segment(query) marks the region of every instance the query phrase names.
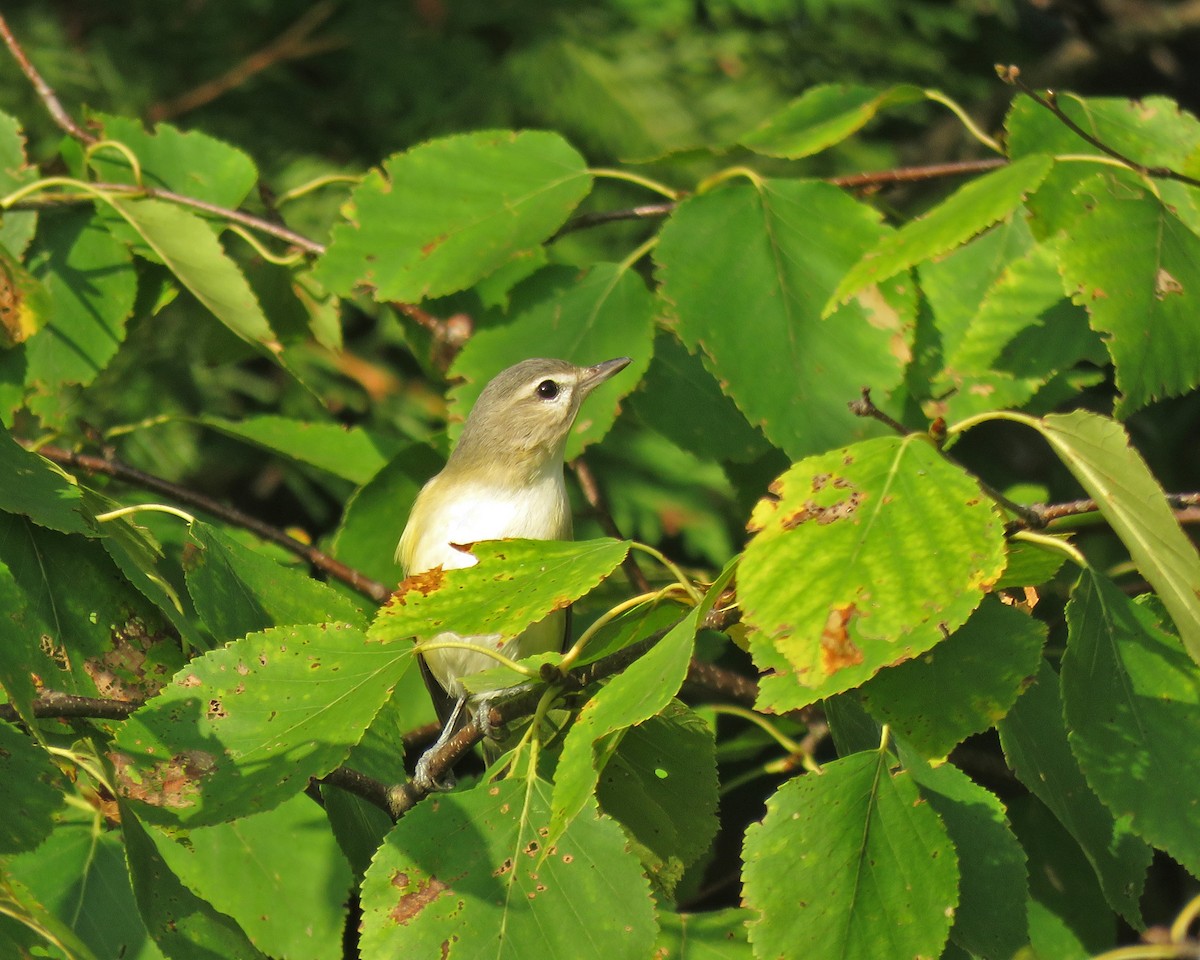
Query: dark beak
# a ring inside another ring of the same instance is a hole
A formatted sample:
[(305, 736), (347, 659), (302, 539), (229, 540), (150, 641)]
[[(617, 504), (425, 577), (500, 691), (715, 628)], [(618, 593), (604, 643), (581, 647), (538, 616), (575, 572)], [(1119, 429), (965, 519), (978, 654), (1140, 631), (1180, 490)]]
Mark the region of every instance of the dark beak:
[(631, 362), (631, 358), (623, 357), (609, 360), (584, 368), (583, 373), (579, 381), (579, 388), (581, 392), (581, 396), (585, 396), (592, 391), (595, 387), (604, 382), (623, 369)]

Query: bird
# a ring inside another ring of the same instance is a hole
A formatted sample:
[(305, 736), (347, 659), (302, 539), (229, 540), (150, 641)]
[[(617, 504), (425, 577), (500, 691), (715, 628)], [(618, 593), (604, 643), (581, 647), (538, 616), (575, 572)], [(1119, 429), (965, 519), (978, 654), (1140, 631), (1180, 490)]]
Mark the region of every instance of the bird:
[[(583, 400), (597, 387), (631, 363), (628, 356), (580, 367), (561, 359), (531, 358), (506, 368), (487, 383), (470, 412), (457, 443), (444, 468), (424, 485), (416, 498), (395, 553), (406, 578), (439, 567), (443, 570), (464, 568), (478, 561), (463, 545), (480, 541), (511, 538), (569, 540), (572, 536), (572, 518), (563, 473), (564, 447)], [(495, 666), (495, 660), (485, 652), (457, 647), (428, 650), (419, 656), (422, 673), (443, 730), (436, 744), (419, 759), (413, 781), (426, 790), (449, 789), (454, 783), (449, 776), (444, 784), (428, 774), (431, 757), (466, 721), (471, 698), (462, 683), (463, 678)], [(512, 660), (563, 648), (568, 626), (568, 610), (552, 613), (500, 647), (499, 652)], [(454, 640), (495, 649), (495, 638), (440, 634), (433, 640)]]

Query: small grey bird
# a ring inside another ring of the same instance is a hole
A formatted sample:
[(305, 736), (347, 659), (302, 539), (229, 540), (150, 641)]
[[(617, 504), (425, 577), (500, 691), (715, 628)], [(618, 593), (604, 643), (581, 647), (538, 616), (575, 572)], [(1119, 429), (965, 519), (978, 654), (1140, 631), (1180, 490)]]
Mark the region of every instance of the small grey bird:
[[(499, 373), (484, 388), (467, 419), (457, 445), (445, 467), (424, 486), (417, 497), (395, 554), (407, 577), (437, 567), (451, 570), (475, 564), (475, 557), (453, 545), (508, 538), (566, 540), (572, 537), (572, 518), (563, 476), (563, 455), (567, 437), (584, 399), (593, 389), (630, 364), (630, 358), (617, 358), (584, 368), (556, 359), (528, 359)], [(456, 648), (427, 651), (420, 664), (443, 730), (436, 745), (418, 762), (415, 780), (427, 790), (442, 787), (427, 772), (428, 758), (464, 723), (468, 697), (460, 679), (495, 666), (495, 660), (482, 652)], [(511, 660), (563, 648), (567, 624), (566, 611), (556, 611), (497, 649)], [(452, 633), (433, 638), (496, 646), (495, 637), (464, 637)]]

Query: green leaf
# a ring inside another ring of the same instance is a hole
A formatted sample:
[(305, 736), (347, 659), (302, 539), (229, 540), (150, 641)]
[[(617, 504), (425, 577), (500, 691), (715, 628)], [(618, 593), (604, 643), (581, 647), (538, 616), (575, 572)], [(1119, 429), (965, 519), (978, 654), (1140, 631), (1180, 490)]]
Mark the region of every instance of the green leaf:
[(29, 888), (6, 871), (0, 871), (0, 946), (8, 955), (22, 958), (44, 956), (46, 944), (53, 944), (62, 948), (72, 960), (100, 960), (74, 932), (69, 925), (47, 909)]
[(731, 907), (698, 914), (680, 914), (664, 911), (659, 913), (660, 930), (653, 957), (657, 960), (752, 960), (753, 952), (747, 937), (746, 923), (754, 916), (748, 909)]
[(817, 153), (847, 138), (863, 127), (881, 111), (889, 107), (923, 101), (926, 95), (920, 87), (904, 84), (882, 89), (860, 85), (822, 84), (810, 88), (763, 124), (740, 139), (741, 145), (763, 155), (796, 159)]
[(63, 785), (59, 770), (51, 763), (48, 754), (28, 736), (11, 724), (0, 721), (0, 805), (7, 812), (0, 824), (0, 854), (8, 854), (35, 849), (50, 833), (54, 824), (53, 817), (64, 802)]
[(362, 632), (338, 623), (275, 628), (251, 635), (190, 662), (161, 694), (146, 703), (123, 724), (109, 754), (115, 768), (117, 786), (125, 798), (136, 801), (140, 815), (153, 820), (201, 827), (273, 808), (305, 788), (309, 778), (323, 776), (343, 761), (412, 661), (410, 650), (366, 644)]
[(1048, 809), (1031, 795), (1013, 797), (1009, 804), (1009, 816), (1028, 859), (1030, 898), (1028, 903), (1029, 941), (1034, 953), (1032, 960), (1087, 960), (1116, 944), (1116, 917), (1109, 908), (1091, 866), (1075, 841)]
[(363, 573), (390, 586), (395, 584), (404, 576), (394, 555), (403, 525), (422, 486), (444, 466), (445, 459), (425, 444), (410, 444), (402, 449), (349, 499), (332, 542), (331, 551), (338, 560)]
[(243, 274), (223, 250), (211, 228), (200, 218), (182, 208), (163, 201), (149, 199), (131, 200), (109, 194), (105, 201), (126, 220), (187, 290), (231, 331), (248, 342), (258, 344), (274, 353), (280, 349), (269, 323)]
[(161, 960), (162, 955), (146, 930), (135, 902), (120, 834), (109, 830), (97, 831), (91, 817), (73, 813), (69, 822), (62, 823), (36, 851), (5, 861), (4, 873), (27, 888), (38, 900), (100, 958), (120, 958), (124, 960)]
[(143, 826), (128, 806), (121, 808), (121, 821), (132, 884), (139, 911), (151, 936), (167, 956), (175, 960), (214, 960), (218, 958), (236, 957), (240, 960), (266, 960), (265, 956), (253, 946), (237, 923), (191, 892), (172, 871), (162, 858), (148, 832), (155, 828)]
[(655, 339), (653, 360), (637, 391), (631, 398), (633, 410), (643, 422), (682, 448), (701, 458), (711, 460), (748, 461), (764, 453), (768, 446), (760, 431), (750, 426), (731, 399), (723, 393), (713, 376), (705, 369), (700, 359), (685, 348), (671, 335), (664, 333)]
[(538, 830), (549, 818), (550, 788), (544, 782), (508, 780), (467, 791), (451, 793), (420, 803), (398, 823), (375, 858), (362, 884), (362, 950), (364, 956), (438, 956), (445, 944), (462, 944), (468, 953), (485, 943), (488, 957), (533, 960), (570, 957), (577, 960), (644, 960), (650, 953), (655, 933), (653, 906), (647, 885), (619, 827), (610, 818), (597, 816), (594, 805), (552, 845), (546, 845)]
[[(1067, 557), (1064, 552), (1022, 540), (1009, 539), (1006, 543), (1007, 561), (1004, 573), (995, 586), (996, 591), (1016, 588), (1035, 587), (1052, 580), (1065, 563)], [(1056, 540), (1066, 540), (1066, 537), (1055, 537)]]
[(1200, 382), (1200, 332), (1194, 320), (1200, 309), (1200, 238), (1178, 218), (1170, 208), (1126, 178), (1097, 173), (1076, 188), (1078, 216), (1058, 242), (1063, 278), (1075, 302), (1087, 308), (1094, 328), (1103, 333), (1116, 370), (1116, 384), (1122, 395), (1117, 404), (1117, 413), (1123, 416), (1155, 400), (1188, 392)]
[(880, 399), (899, 385), (909, 358), (915, 312), (914, 290), (907, 276), (883, 289), (868, 289), (828, 319), (819, 310), (848, 268), (887, 233), (876, 212), (828, 184), (806, 181), (769, 180), (756, 184), (725, 187), (682, 201), (663, 229), (654, 252), (663, 300), (677, 319), (678, 334), (691, 350), (702, 351), (714, 376), (754, 426), (793, 458), (830, 449), (875, 428), (848, 412), (846, 403), (859, 397), (863, 384), (870, 384)]
[(751, 652), (758, 667), (775, 671), (761, 682), (759, 704), (780, 712), (859, 685), (882, 668), (924, 652), (962, 625), (1004, 569), (1003, 531), (997, 512), (970, 475), (948, 462), (922, 435), (877, 438), (795, 464), (771, 486), (776, 498), (760, 500), (748, 526), (757, 532), (746, 550), (739, 577), (739, 595), (751, 633)]
[(13, 347), (32, 337), (46, 326), (54, 312), (51, 300), (43, 284), (33, 275), (6, 249), (0, 246), (0, 349)]
[(596, 586), (622, 562), (629, 548), (628, 542), (609, 539), (569, 542), (514, 539), (489, 541), (463, 547), (479, 561), (470, 567), (444, 571), (440, 567), (408, 577), (380, 612), (367, 633), (370, 640), (387, 642), (430, 639), (447, 630), (466, 636), (495, 635), (498, 642), (510, 640), (553, 611), (561, 610)]
[(367, 625), (363, 613), (346, 597), (307, 575), (303, 569), (285, 566), (231, 539), (214, 527), (195, 520), (191, 526), (191, 540), (200, 549), (191, 555), (186, 574), (188, 588), (198, 612), (216, 639), (222, 643), (268, 627), (338, 621), (361, 627)]
[[(462, 420), (489, 380), (503, 369), (532, 356), (553, 357), (586, 366), (621, 356), (632, 357), (632, 363), (609, 381), (598, 386), (586, 401), (567, 442), (566, 459), (574, 459), (585, 446), (603, 438), (616, 418), (620, 400), (634, 390), (650, 362), (654, 329), (655, 304), (642, 279), (625, 265), (598, 263), (582, 274), (578, 269), (562, 266), (546, 267), (513, 290), (508, 323), (478, 329), (455, 360), (451, 374), (464, 380), (449, 392), (452, 408)], [(461, 433), (461, 422), (451, 426), (453, 437)]]
[(1037, 681), (1022, 695), (1007, 716), (997, 725), (1007, 762), (1019, 779), (1046, 805), (1073, 836), (1094, 870), (1109, 904), (1135, 926), (1141, 924), (1139, 902), (1152, 852), (1123, 822), (1115, 820), (1090, 789), (1070, 752), (1058, 689), (1058, 679), (1049, 663), (1043, 662)]
[(592, 186), (583, 158), (559, 135), (547, 132), (494, 130), (452, 136), (430, 141), (385, 161), (382, 172), (374, 171), (355, 189), (349, 205), (348, 222), (334, 227), (328, 250), (318, 262), (314, 275), (331, 291), (349, 295), (358, 284), (368, 285), (378, 300), (418, 301), (462, 290), (496, 270), (523, 249), (540, 244), (559, 227)]
[[(240, 150), (199, 130), (183, 131), (167, 123), (157, 123), (149, 133), (138, 119), (101, 114), (104, 137), (125, 144), (138, 157), (143, 185), (176, 192), (223, 207), (237, 209), (256, 183), (258, 173), (253, 160)], [(92, 152), (90, 162), (102, 181), (132, 184), (137, 182), (124, 154), (111, 147)]]
[(626, 730), (598, 780), (597, 797), (604, 812), (616, 818), (638, 842), (651, 850), (659, 859), (690, 867), (707, 850), (717, 831), (718, 788), (713, 728), (678, 701), (671, 701), (662, 713)]
[(826, 316), (838, 305), (870, 284), (877, 284), (907, 269), (953, 249), (993, 224), (1011, 215), (1029, 194), (1036, 190), (1054, 165), (1052, 156), (1039, 154), (1027, 157), (984, 175), (962, 187), (928, 213), (885, 237), (844, 276), (824, 307)]
[(1050, 415), (1035, 424), (1084, 489), (1096, 502), (1102, 515), (1127, 548), (1134, 562), (1166, 606), (1191, 657), (1200, 664), (1200, 555), (1180, 527), (1166, 501), (1161, 488), (1137, 451), (1130, 446), (1127, 434), (1118, 422), (1080, 409), (1065, 415)]
[[(4, 196), (37, 179), (39, 175), (37, 168), (28, 164), (25, 149), (25, 140), (19, 120), (6, 113), (0, 112), (0, 196)], [(15, 257), (19, 258), (34, 235), (38, 219), (37, 211), (18, 211), (6, 210), (0, 218), (0, 247), (8, 251)]]
[(145, 605), (119, 573), (100, 543), (43, 529), (20, 517), (0, 513), (0, 563), (6, 573), (0, 591), (12, 597), (6, 608), (8, 637), (15, 642), (6, 645), (0, 675), (23, 711), (34, 690), (27, 685), (32, 677), (50, 689), (87, 696), (136, 698), (152, 694), (164, 683), (180, 660), (173, 644), (156, 642), (157, 618), (147, 619)]
[(821, 775), (803, 775), (785, 783), (767, 803), (767, 817), (747, 829), (743, 857), (743, 900), (760, 914), (749, 926), (756, 956), (837, 957), (846, 960), (877, 960), (881, 957), (940, 957), (958, 902), (958, 870), (956, 852), (938, 815), (922, 800), (909, 774), (890, 774), (888, 753), (870, 750), (824, 765)]
[[(309, 464), (359, 485), (368, 483), (398, 451), (403, 442), (360, 427), (349, 427), (331, 422), (313, 422), (272, 415), (262, 415), (235, 421), (213, 416), (198, 417), (196, 421), (230, 436), (247, 441), (301, 463)], [(397, 541), (402, 523), (396, 533)]]
[(1027, 941), (1027, 902), (1029, 897), (1025, 853), (1011, 830), (1003, 804), (994, 795), (971, 780), (966, 774), (948, 762), (933, 768), (920, 761), (905, 763), (924, 798), (943, 822), (956, 851), (961, 874), (960, 899), (949, 938), (974, 956), (1011, 959)]
[(1180, 788), (1179, 772), (1200, 766), (1200, 668), (1188, 657), (1176, 637), (1160, 628), (1152, 611), (1134, 603), (1107, 578), (1085, 568), (1067, 606), (1068, 642), (1061, 673), (1063, 702), (1071, 747), (1090, 786), (1114, 813), (1150, 843), (1168, 852), (1194, 875), (1200, 875), (1200, 808), (1192, 791)]
[(137, 290), (136, 276), (128, 250), (101, 226), (95, 216), (76, 211), (63, 216), (45, 217), (33, 254), (35, 271), (47, 290), (52, 308), (52, 319), (44, 331), (27, 345), (27, 384), (40, 392), (53, 394), (68, 383), (89, 385), (113, 358), (125, 337), (125, 324), (132, 312)]
[(81, 533), (85, 536), (96, 536), (96, 529), (92, 525), (90, 512), (84, 505), (78, 482), (62, 468), (18, 444), (6, 430), (0, 430), (0, 509), (12, 514), (22, 514), (40, 526), (66, 533)]
[(56, 465), (42, 457), (21, 447), (6, 430), (0, 430), (0, 511), (27, 516), (38, 525), (66, 533), (79, 533), (89, 537), (97, 535), (91, 520), (90, 512), (84, 507), (78, 481)]
[(1023, 612), (989, 597), (981, 604), (967, 622), (933, 650), (890, 669), (884, 669), (864, 685), (860, 691), (864, 705), (881, 723), (887, 723), (925, 758), (945, 757), (953, 747), (969, 736), (987, 730), (1006, 714), (1022, 691), (1038, 672), (1047, 627)]
[(731, 562), (710, 588), (703, 602), (694, 608), (648, 651), (606, 683), (582, 708), (567, 734), (555, 774), (549, 837), (552, 842), (588, 804), (601, 772), (618, 742), (619, 733), (662, 712), (682, 685), (693, 648), (698, 625), (733, 577), (737, 565)]
[(265, 954), (297, 960), (319, 960), (340, 955), (345, 918), (342, 905), (351, 884), (351, 872), (336, 844), (324, 812), (306, 796), (297, 795), (270, 811), (228, 823), (190, 830), (182, 840), (172, 840), (157, 830), (149, 831), (158, 853), (172, 872), (196, 894), (237, 922), (252, 943)]

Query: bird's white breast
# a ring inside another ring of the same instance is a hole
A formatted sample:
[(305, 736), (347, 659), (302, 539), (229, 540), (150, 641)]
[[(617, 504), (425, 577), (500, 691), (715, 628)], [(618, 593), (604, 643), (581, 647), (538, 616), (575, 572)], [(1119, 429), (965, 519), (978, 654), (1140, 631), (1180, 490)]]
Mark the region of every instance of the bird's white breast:
[[(452, 546), (503, 538), (569, 539), (571, 535), (570, 508), (560, 467), (529, 486), (511, 490), (480, 484), (455, 484), (454, 497), (447, 497), (439, 486), (440, 477), (435, 477), (420, 493), (399, 549), (407, 576), (439, 566), (446, 570), (472, 566), (478, 561), (470, 552)], [(442, 634), (434, 640), (464, 640), (476, 646), (487, 646), (513, 659), (561, 647), (565, 622), (561, 610), (536, 623), (515, 639), (501, 644), (498, 635), (461, 637), (455, 634)], [(458, 648), (427, 651), (424, 658), (440, 685), (455, 697), (463, 694), (458, 678), (496, 666), (496, 661), (486, 654)]]

